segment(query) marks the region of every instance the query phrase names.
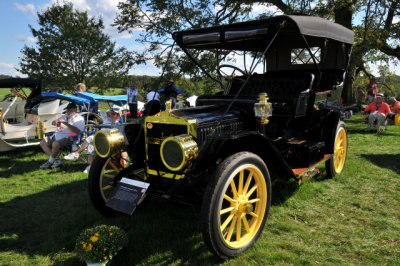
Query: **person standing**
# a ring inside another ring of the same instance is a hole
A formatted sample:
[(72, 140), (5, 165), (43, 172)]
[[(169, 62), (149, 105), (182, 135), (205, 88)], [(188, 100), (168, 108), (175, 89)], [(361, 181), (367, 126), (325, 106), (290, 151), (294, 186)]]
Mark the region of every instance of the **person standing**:
[(370, 82), (367, 86), (367, 96), (366, 101), (367, 99), (367, 104), (369, 104), (375, 101), (376, 98), (378, 93), (378, 89), (377, 84), (375, 78), (371, 77), (373, 78), (370, 78)]
[(169, 80), (167, 83), (166, 87), (164, 89), (163, 93), (165, 96), (165, 101), (170, 100), (172, 101), (172, 107), (173, 109), (177, 100), (178, 90), (178, 89), (174, 83), (174, 81), (173, 80)]
[[(91, 100), (89, 107), (83, 105), (79, 105), (79, 111), (82, 112), (83, 112), (88, 108), (87, 112), (90, 114), (91, 113), (98, 113), (98, 102), (92, 102)], [(83, 93), (93, 93), (92, 91), (88, 90), (85, 84), (83, 83), (78, 83), (76, 87), (76, 93), (82, 92)]]
[(148, 92), (146, 96), (147, 100), (147, 103), (153, 100), (159, 101), (160, 100), (160, 96), (158, 92), (154, 91), (152, 88), (148, 88)]
[(146, 98), (147, 98), (146, 109), (145, 114), (149, 115), (153, 115), (159, 113), (160, 111), (160, 97), (159, 93), (155, 91), (151, 88), (148, 88), (148, 92)]
[[(368, 119), (371, 132), (375, 131), (379, 133), (380, 127), (384, 122), (386, 118), (386, 116), (390, 114), (390, 109), (388, 104), (383, 101), (384, 97), (383, 93), (379, 93), (378, 95), (377, 93), (376, 101), (371, 103), (366, 107), (364, 111), (362, 111), (363, 114), (369, 112), (369, 114)], [(375, 122), (376, 124), (376, 130), (374, 127)]]
[(128, 89), (127, 90), (128, 103), (131, 117), (132, 118), (136, 119), (137, 118), (138, 100), (138, 90), (135, 83), (131, 83)]

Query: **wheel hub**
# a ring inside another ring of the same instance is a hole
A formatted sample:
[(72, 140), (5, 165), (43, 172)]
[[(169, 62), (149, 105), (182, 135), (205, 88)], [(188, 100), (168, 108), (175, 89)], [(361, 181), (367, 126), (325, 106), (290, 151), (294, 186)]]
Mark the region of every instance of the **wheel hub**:
[(236, 212), (242, 213), (246, 213), (247, 214), (253, 211), (253, 206), (249, 201), (248, 197), (244, 195), (239, 195), (237, 199), (235, 204), (235, 208)]

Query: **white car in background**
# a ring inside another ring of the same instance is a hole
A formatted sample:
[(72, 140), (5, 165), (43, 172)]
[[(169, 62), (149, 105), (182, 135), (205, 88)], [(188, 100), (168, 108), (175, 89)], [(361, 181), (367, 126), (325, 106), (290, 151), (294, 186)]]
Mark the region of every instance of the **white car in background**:
[(43, 99), (41, 94), (42, 88), (42, 84), (41, 80), (21, 78), (9, 78), (7, 79), (0, 79), (0, 90), (7, 90), (11, 93), (0, 99), (0, 152), (11, 150), (16, 148), (29, 146), (38, 145), (44, 133), (56, 130), (56, 127), (50, 123), (61, 115), (65, 106), (60, 104), (60, 99)]

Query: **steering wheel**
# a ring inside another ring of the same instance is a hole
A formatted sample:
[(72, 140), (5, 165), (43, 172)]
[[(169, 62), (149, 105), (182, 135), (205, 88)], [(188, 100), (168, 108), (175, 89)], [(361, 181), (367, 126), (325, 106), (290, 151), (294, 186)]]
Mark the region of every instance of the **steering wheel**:
[(1, 99), (2, 103), (4, 101), (12, 101), (12, 99), (13, 95), (11, 94), (7, 94), (7, 96), (6, 94), (2, 100)]
[[(235, 72), (237, 71), (241, 73), (243, 76), (247, 75), (249, 74), (245, 71), (235, 66), (226, 64), (225, 64), (217, 66), (217, 70), (218, 74), (228, 80), (232, 80), (235, 76)], [(229, 68), (233, 69), (230, 75), (225, 72), (222, 69), (224, 68)]]

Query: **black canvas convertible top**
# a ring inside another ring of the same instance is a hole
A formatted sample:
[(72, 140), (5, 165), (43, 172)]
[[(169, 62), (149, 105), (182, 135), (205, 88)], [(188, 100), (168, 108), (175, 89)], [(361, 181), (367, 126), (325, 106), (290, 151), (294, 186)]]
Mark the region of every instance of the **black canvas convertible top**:
[(37, 79), (21, 78), (8, 78), (4, 79), (0, 79), (0, 88), (13, 88), (18, 90), (20, 88), (31, 88), (31, 92), (27, 99), (27, 104), (31, 103), (31, 99), (36, 98), (40, 100), (42, 88), (42, 81)]
[(0, 79), (0, 88), (16, 88), (20, 87), (33, 88), (39, 88), (41, 91), (42, 82), (41, 80), (25, 78), (7, 78), (5, 79)]
[(173, 37), (179, 46), (183, 48), (211, 49), (218, 48), (223, 48), (235, 50), (241, 50), (262, 51), (280, 28), (279, 36), (291, 36), (294, 34), (300, 34), (313, 37), (326, 38), (353, 45), (354, 39), (354, 33), (343, 26), (318, 17), (286, 15), (274, 17), (213, 27), (183, 31), (173, 33)]

